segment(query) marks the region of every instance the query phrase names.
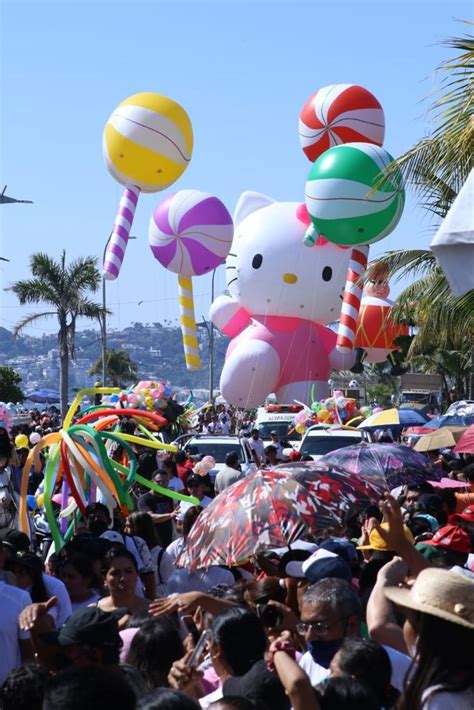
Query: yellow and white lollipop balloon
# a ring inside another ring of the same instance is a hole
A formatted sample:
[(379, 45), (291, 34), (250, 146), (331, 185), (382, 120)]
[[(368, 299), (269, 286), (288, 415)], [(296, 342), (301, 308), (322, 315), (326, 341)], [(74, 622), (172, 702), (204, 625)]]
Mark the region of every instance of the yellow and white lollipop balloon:
[(147, 92), (133, 95), (118, 105), (107, 122), (103, 136), (103, 153), (107, 168), (116, 181), (125, 186), (103, 264), (103, 274), (106, 279), (115, 279), (119, 274), (126, 248), (140, 191), (151, 193), (161, 191), (171, 186), (182, 174), (191, 160), (193, 145), (193, 135), (191, 122), (186, 112), (176, 101), (159, 94)]

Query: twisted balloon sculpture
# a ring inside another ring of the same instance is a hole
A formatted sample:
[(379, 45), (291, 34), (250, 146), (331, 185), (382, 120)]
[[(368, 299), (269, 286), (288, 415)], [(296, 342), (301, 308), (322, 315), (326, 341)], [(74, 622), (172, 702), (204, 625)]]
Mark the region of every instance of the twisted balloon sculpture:
[[(126, 517), (135, 507), (129, 491), (135, 482), (176, 500), (199, 504), (196, 498), (184, 495), (161, 487), (137, 474), (137, 457), (131, 444), (173, 452), (177, 450), (176, 446), (162, 443), (153, 435), (169, 423), (161, 414), (140, 409), (116, 408), (106, 405), (91, 407), (82, 412), (73, 425), (73, 419), (77, 412), (82, 398), (87, 395), (120, 393), (119, 388), (101, 388), (82, 389), (77, 395), (66, 416), (61, 430), (47, 435), (31, 449), (22, 473), (20, 504), (20, 526), (23, 532), (30, 535), (27, 504), (27, 496), (29, 475), (32, 467), (40, 471), (42, 467), (40, 453), (47, 448), (47, 456), (44, 474), (44, 507), (56, 550), (60, 550), (73, 534), (79, 515), (84, 513), (87, 505), (96, 500), (99, 493), (110, 509), (118, 506)], [(138, 436), (120, 431), (120, 420), (124, 416), (132, 420), (143, 436)], [(54, 512), (52, 503), (53, 495), (60, 484), (62, 492), (62, 501), (59, 524)], [(114, 442), (124, 449), (124, 460), (121, 464), (111, 456), (111, 447)]]

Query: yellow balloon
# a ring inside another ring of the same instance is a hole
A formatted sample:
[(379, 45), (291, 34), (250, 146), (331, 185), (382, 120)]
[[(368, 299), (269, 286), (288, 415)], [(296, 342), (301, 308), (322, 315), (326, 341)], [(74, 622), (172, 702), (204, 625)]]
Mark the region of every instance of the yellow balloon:
[(321, 421), (326, 421), (329, 417), (329, 413), (327, 409), (322, 409), (318, 412), (318, 416)]
[(36, 497), (37, 506), (41, 508), (44, 504), (44, 494), (42, 493)]
[(15, 439), (15, 445), (16, 449), (29, 448), (29, 444), (28, 437), (24, 434), (18, 434)]
[(298, 423), (295, 427), (296, 432), (299, 434), (304, 434), (304, 433), (306, 430), (306, 428), (304, 424), (300, 423)]
[(104, 130), (103, 139), (103, 154), (107, 168), (114, 178), (123, 185), (136, 185), (144, 192), (156, 192), (166, 189), (180, 177), (190, 162), (193, 148), (193, 134), (191, 122), (186, 112), (178, 103), (167, 97), (156, 93), (144, 92), (129, 97), (120, 103), (109, 118)]

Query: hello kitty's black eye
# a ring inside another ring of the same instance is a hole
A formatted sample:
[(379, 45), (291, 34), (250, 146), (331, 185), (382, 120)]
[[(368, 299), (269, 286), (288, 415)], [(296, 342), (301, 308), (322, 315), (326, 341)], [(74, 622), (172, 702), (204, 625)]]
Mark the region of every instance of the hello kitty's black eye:
[(323, 280), (327, 282), (331, 280), (332, 276), (332, 268), (328, 266), (325, 266), (322, 272), (322, 276)]
[(253, 258), (252, 263), (252, 267), (255, 269), (257, 269), (261, 267), (263, 260), (263, 256), (260, 254), (256, 254)]

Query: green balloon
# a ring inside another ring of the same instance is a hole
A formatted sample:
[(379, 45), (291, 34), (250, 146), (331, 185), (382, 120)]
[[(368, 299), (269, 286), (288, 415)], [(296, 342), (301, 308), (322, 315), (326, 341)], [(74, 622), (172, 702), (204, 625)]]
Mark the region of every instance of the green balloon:
[(310, 246), (316, 242), (319, 235), (323, 236), (329, 241), (340, 245), (351, 246), (373, 243), (387, 236), (397, 225), (402, 214), (405, 200), (402, 175), (398, 169), (382, 182), (375, 191), (370, 192), (383, 177), (382, 173), (393, 160), (392, 156), (383, 148), (376, 145), (365, 143), (348, 143), (331, 148), (323, 153), (315, 162), (310, 171), (305, 189), (306, 205), (312, 224), (305, 237), (305, 243)]

